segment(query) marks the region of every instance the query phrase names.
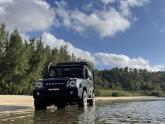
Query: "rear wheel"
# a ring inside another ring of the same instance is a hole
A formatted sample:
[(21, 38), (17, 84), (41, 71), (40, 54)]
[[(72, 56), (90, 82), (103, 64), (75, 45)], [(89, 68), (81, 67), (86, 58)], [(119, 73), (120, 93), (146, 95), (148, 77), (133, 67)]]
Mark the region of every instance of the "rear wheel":
[(93, 91), (92, 95), (92, 99), (88, 100), (89, 105), (91, 106), (95, 105), (95, 95)]
[(45, 110), (46, 108), (46, 106), (44, 102), (34, 100), (34, 104), (35, 110)]
[(78, 103), (78, 106), (81, 107), (87, 107), (87, 92), (84, 90), (82, 94), (82, 97)]

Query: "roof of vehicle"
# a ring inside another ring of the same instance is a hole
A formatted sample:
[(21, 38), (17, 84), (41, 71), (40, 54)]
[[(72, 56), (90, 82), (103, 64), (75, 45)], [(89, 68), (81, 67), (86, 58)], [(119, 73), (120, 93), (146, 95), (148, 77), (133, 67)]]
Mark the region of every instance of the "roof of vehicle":
[(63, 68), (68, 67), (81, 67), (86, 66), (90, 68), (92, 67), (86, 62), (64, 62), (62, 63), (58, 63), (55, 65), (50, 64), (48, 65), (52, 68), (57, 67), (65, 67)]
[(59, 63), (55, 65), (58, 66), (82, 66), (86, 65), (87, 66), (91, 66), (86, 62), (65, 62), (63, 63)]

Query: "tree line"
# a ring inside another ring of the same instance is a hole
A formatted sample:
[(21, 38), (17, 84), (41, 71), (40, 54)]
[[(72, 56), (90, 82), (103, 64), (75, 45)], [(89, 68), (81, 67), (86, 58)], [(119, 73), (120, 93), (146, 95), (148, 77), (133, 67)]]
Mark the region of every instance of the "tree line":
[[(59, 62), (77, 61), (81, 61), (81, 59), (77, 58), (73, 55), (69, 55), (67, 51), (67, 47), (65, 46), (59, 49), (55, 48), (51, 50), (49, 46), (44, 46), (43, 42), (41, 38), (39, 39), (31, 38), (27, 41), (22, 39), (19, 33), (16, 29), (10, 33), (6, 30), (5, 24), (1, 24), (0, 27), (0, 94), (31, 94), (32, 90), (32, 84), (37, 80), (42, 78), (44, 74), (48, 64), (51, 62), (55, 64)], [(95, 80), (96, 90), (101, 89), (118, 90), (131, 91), (165, 91), (165, 72), (148, 72), (147, 70), (123, 68), (115, 68), (108, 70), (100, 70), (94, 69), (95, 76)]]
[(147, 95), (160, 96), (164, 96), (165, 88), (165, 72), (150, 72), (145, 69), (131, 69), (127, 67), (123, 68), (116, 68), (118, 67), (108, 70), (102, 70), (100, 71), (96, 70), (95, 73), (97, 75), (95, 80), (97, 87), (97, 89), (106, 89), (122, 91), (131, 92), (136, 92), (142, 95)]

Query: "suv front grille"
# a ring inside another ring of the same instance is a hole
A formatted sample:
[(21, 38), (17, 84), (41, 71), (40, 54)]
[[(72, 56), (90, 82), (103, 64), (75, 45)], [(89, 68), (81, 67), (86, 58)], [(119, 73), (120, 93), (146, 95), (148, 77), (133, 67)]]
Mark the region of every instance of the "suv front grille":
[(55, 86), (64, 85), (66, 83), (58, 83), (51, 82), (44, 84), (47, 86)]
[(63, 88), (62, 89), (66, 87), (66, 85), (67, 81), (47, 81), (45, 82), (44, 83), (44, 87), (49, 88), (61, 88), (59, 89)]

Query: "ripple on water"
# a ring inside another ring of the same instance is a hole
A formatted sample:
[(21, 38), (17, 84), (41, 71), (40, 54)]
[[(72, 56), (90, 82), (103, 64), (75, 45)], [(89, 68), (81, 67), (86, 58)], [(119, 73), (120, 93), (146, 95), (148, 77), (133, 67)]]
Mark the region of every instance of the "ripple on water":
[(107, 123), (121, 123), (119, 122), (126, 123), (165, 123), (164, 117), (165, 113), (165, 101), (145, 101), (141, 102), (143, 101), (139, 102), (122, 102), (113, 104), (106, 104), (106, 107), (104, 104), (104, 107), (99, 107), (96, 113), (97, 113), (100, 118), (100, 121), (103, 121)]
[(0, 106), (0, 123), (6, 124), (10, 123), (8, 124), (12, 124), (15, 123), (15, 120), (19, 120), (24, 121), (24, 118), (27, 118), (31, 116), (32, 109), (28, 108), (30, 107), (22, 106)]

